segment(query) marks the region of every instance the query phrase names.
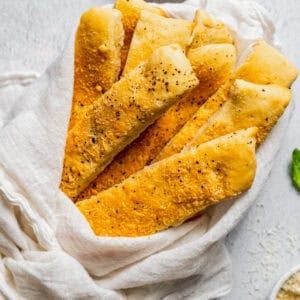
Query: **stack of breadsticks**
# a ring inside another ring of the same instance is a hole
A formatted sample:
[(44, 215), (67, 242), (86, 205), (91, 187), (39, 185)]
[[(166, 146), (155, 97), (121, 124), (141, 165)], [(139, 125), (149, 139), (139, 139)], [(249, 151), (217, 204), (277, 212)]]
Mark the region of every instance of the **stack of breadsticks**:
[(180, 224), (193, 217), (206, 208), (221, 201), (235, 197), (250, 188), (255, 176), (256, 167), (255, 150), (265, 139), (284, 111), (291, 99), (290, 87), (297, 76), (297, 70), (283, 55), (262, 40), (256, 42), (243, 62), (236, 67), (236, 50), (229, 29), (224, 23), (213, 18), (203, 11), (197, 10), (193, 21), (171, 18), (161, 9), (139, 0), (117, 0), (113, 8), (93, 8), (82, 15), (77, 32), (75, 46), (74, 85), (73, 102), (65, 150), (65, 157), (60, 188), (74, 201), (89, 223), (95, 234), (105, 236), (138, 236), (151, 234)]

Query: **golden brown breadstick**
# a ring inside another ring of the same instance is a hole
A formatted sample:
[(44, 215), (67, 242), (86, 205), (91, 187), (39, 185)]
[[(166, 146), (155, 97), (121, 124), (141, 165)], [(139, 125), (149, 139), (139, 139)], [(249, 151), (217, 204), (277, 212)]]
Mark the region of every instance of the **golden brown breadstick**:
[(128, 178), (121, 183), (86, 200), (78, 202), (77, 206), (86, 218), (96, 235), (109, 236), (127, 236), (131, 237), (152, 234), (170, 227), (179, 225), (207, 207), (240, 194), (250, 187), (254, 179), (256, 167), (255, 152), (255, 140), (256, 128), (250, 128), (222, 137), (201, 145), (197, 146), (147, 167)]
[(122, 20), (124, 28), (125, 35), (124, 40), (124, 44), (121, 50), (121, 70), (123, 70), (124, 65), (125, 65), (133, 33), (140, 16), (142, 10), (146, 10), (158, 15), (167, 16), (167, 14), (160, 8), (149, 4), (142, 0), (116, 0), (114, 7), (119, 10), (122, 14)]
[(257, 136), (256, 137), (258, 146), (263, 142), (268, 134), (280, 117), (289, 103), (291, 98), (291, 93), (290, 89), (276, 85), (260, 85), (241, 80), (236, 80), (230, 92), (229, 98), (224, 104), (199, 130), (196, 136), (186, 147), (188, 148), (216, 138), (223, 135), (237, 130), (254, 126), (258, 128)]
[(194, 113), (205, 100), (219, 88), (233, 73), (236, 58), (235, 55), (235, 50), (233, 46), (229, 44), (213, 44), (204, 46), (189, 52), (189, 58), (197, 77), (201, 83), (188, 95), (175, 104), (161, 117), (152, 125), (145, 130), (140, 136), (114, 159), (98, 176), (89, 187), (81, 193), (77, 200), (84, 199), (122, 181), (148, 164), (156, 157), (167, 143)]
[[(179, 45), (171, 45), (157, 49), (146, 63), (138, 67), (112, 86), (95, 104), (87, 109), (68, 134), (66, 146), (61, 188), (70, 198), (76, 197), (105, 167), (114, 157), (118, 153), (131, 142), (173, 104), (197, 85), (198, 81), (187, 58), (182, 52)], [(178, 80), (181, 84), (177, 84)], [(174, 76), (167, 75), (174, 74)]]
[(152, 162), (156, 162), (160, 160), (164, 159), (174, 154), (181, 152), (185, 145), (191, 141), (195, 136), (202, 125), (204, 125), (211, 116), (220, 109), (221, 106), (227, 101), (229, 96), (230, 90), (234, 81), (234, 78), (232, 78), (219, 88), (217, 92), (206, 101), (197, 111), (186, 123), (181, 129), (170, 141), (155, 158)]
[(184, 51), (186, 47), (187, 47), (192, 30), (193, 23), (191, 21), (180, 19), (166, 18), (152, 13), (148, 11), (142, 11), (134, 32), (130, 46), (126, 63), (122, 74), (125, 75), (141, 63), (147, 60), (155, 49), (159, 47), (175, 43), (180, 45)]
[[(263, 84), (269, 84), (269, 83), (282, 85), (287, 87), (291, 85), (296, 78), (297, 72), (296, 68), (288, 62), (286, 58), (275, 49), (270, 46), (263, 41), (258, 41), (254, 46), (244, 62), (239, 68), (235, 76), (240, 79), (250, 80), (256, 83)], [(155, 159), (154, 161), (158, 161), (169, 156), (180, 152), (186, 144), (190, 142), (195, 136), (200, 128), (229, 98), (229, 91), (234, 80), (230, 80), (214, 95), (202, 106), (198, 110), (194, 115), (172, 139), (164, 148)]]
[(118, 10), (106, 8), (94, 7), (89, 10), (82, 15), (79, 26), (77, 30), (75, 44), (74, 88), (72, 113), (70, 125), (70, 129), (79, 117), (78, 115), (84, 107), (93, 103), (96, 99), (110, 88), (118, 79), (120, 71), (120, 55), (124, 37), (123, 24), (122, 26), (121, 14)]
[(246, 59), (237, 71), (236, 76), (238, 78), (255, 83), (262, 84), (277, 84), (286, 87), (290, 87), (293, 82), (297, 78), (298, 72), (296, 68), (277, 50), (262, 40), (260, 40), (254, 44), (252, 50)]
[(229, 30), (227, 26), (222, 22), (218, 20), (213, 18), (206, 12), (202, 10), (197, 10), (195, 14), (194, 21), (195, 25), (193, 31), (190, 44), (188, 49), (194, 49), (202, 46), (208, 44), (225, 44), (223, 43), (234, 44)]

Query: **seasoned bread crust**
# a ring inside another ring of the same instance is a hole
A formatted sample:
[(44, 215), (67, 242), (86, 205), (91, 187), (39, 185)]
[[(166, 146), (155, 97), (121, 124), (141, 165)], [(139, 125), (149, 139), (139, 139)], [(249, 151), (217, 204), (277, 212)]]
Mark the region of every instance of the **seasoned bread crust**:
[(142, 11), (134, 32), (130, 46), (126, 63), (123, 71), (123, 75), (129, 72), (141, 63), (147, 60), (151, 55), (153, 51), (159, 47), (175, 43), (181, 46), (184, 51), (188, 44), (192, 30), (192, 22), (184, 19), (176, 19), (163, 17), (148, 11)]
[(236, 80), (230, 92), (229, 98), (224, 104), (199, 130), (195, 138), (185, 147), (191, 147), (208, 141), (237, 130), (254, 126), (258, 128), (258, 131), (256, 137), (258, 146), (264, 141), (270, 131), (277, 122), (280, 117), (289, 103), (291, 98), (291, 93), (290, 89), (276, 85), (260, 85), (241, 80)]
[[(225, 84), (211, 97), (205, 103), (170, 141), (153, 161), (158, 161), (176, 153), (179, 153), (187, 143), (188, 143), (194, 138), (198, 131), (213, 114), (217, 112), (230, 97), (229, 92), (235, 78), (252, 81), (253, 83), (264, 84), (277, 84), (282, 86), (289, 87), (296, 78), (297, 74), (296, 68), (288, 62), (286, 58), (275, 49), (270, 46), (263, 41), (258, 41), (254, 45), (244, 61), (237, 71), (233, 78)], [(274, 121), (268, 123), (268, 128), (274, 125), (282, 112), (271, 110), (275, 113), (280, 115), (271, 116), (266, 118)], [(281, 102), (280, 106), (279, 111), (283, 108)], [(262, 142), (262, 140), (258, 140), (258, 144)], [(258, 109), (264, 109), (260, 108), (258, 103)], [(235, 127), (236, 130), (241, 127)], [(251, 126), (250, 122), (247, 126)], [(250, 103), (253, 100), (249, 99)], [(253, 122), (253, 126), (256, 126)]]
[(243, 63), (238, 69), (236, 74), (237, 78), (255, 83), (262, 84), (277, 84), (286, 87), (290, 87), (297, 77), (298, 73), (296, 67), (291, 64), (280, 52), (261, 39), (254, 44), (251, 52)]
[[(229, 31), (223, 23), (217, 20), (212, 19), (207, 13), (197, 10), (194, 20), (191, 38), (191, 44), (188, 48), (188, 57), (199, 80), (199, 85), (188, 95), (176, 103), (160, 118), (143, 132), (141, 136), (120, 153), (79, 196), (76, 201), (88, 198), (93, 195), (120, 182), (150, 163), (160, 152), (171, 139), (193, 115), (204, 102), (223, 84), (232, 76), (236, 61), (236, 53)], [(144, 29), (143, 25), (149, 23), (152, 28), (156, 21), (146, 14), (141, 22), (141, 36)], [(152, 47), (157, 46), (162, 42), (158, 39)], [(200, 43), (199, 40), (200, 36), (205, 36)], [(197, 48), (193, 48), (197, 44), (201, 46)], [(164, 18), (157, 18), (166, 22)], [(157, 31), (158, 26), (152, 29)], [(169, 39), (173, 38), (171, 34)]]
[(255, 128), (250, 128), (219, 138), (207, 143), (197, 146), (147, 167), (128, 178), (121, 183), (86, 200), (78, 202), (77, 206), (86, 218), (96, 235), (109, 236), (126, 236), (131, 237), (151, 234), (166, 229), (171, 226), (177, 226), (209, 206), (238, 195), (250, 187), (254, 179), (256, 167), (255, 152)]
[(153, 161), (154, 162), (164, 159), (174, 154), (179, 153), (183, 149), (186, 144), (193, 140), (198, 131), (208, 120), (212, 115), (220, 109), (224, 103), (228, 100), (229, 96), (230, 90), (235, 79), (232, 77), (218, 89), (218, 91), (207, 100), (197, 111), (186, 123), (181, 129), (170, 141), (155, 158)]
[(209, 44), (233, 44), (233, 40), (231, 36), (230, 32), (227, 26), (222, 22), (218, 20), (213, 18), (206, 12), (202, 10), (197, 10), (195, 14), (194, 21), (195, 25), (192, 33), (191, 40), (189, 47), (189, 49), (193, 49)]
[(137, 23), (140, 17), (141, 11), (146, 10), (155, 14), (163, 16), (167, 16), (166, 12), (164, 12), (161, 8), (154, 6), (150, 5), (142, 0), (116, 0), (114, 7), (119, 10), (122, 14), (122, 20), (125, 34), (124, 39), (124, 44), (121, 50), (121, 70), (123, 70), (126, 62), (128, 53), (132, 38), (133, 33), (135, 29)]
[[(171, 45), (157, 49), (146, 63), (141, 65), (117, 82), (92, 106), (87, 108), (82, 114), (80, 119), (68, 134), (66, 146), (61, 188), (70, 198), (74, 198), (110, 163), (112, 159), (173, 104), (197, 85), (198, 81), (189, 62), (178, 45)], [(166, 74), (175, 74), (170, 76)]]
[(89, 197), (120, 182), (134, 173), (138, 171), (151, 162), (160, 152), (169, 141), (191, 117), (209, 96), (213, 94), (232, 74), (234, 69), (236, 59), (234, 46), (227, 44), (214, 44), (204, 46), (193, 50), (188, 57), (192, 65), (194, 71), (200, 83), (192, 92), (176, 103), (162, 116), (153, 124), (146, 129), (138, 138), (118, 155), (79, 196), (76, 200), (81, 200)]
[(72, 113), (70, 127), (78, 121), (78, 115), (84, 107), (93, 103), (117, 81), (119, 76), (121, 63), (120, 56), (121, 48), (123, 44), (124, 34), (121, 13), (115, 9), (93, 7), (82, 15), (77, 31), (75, 41), (74, 88)]

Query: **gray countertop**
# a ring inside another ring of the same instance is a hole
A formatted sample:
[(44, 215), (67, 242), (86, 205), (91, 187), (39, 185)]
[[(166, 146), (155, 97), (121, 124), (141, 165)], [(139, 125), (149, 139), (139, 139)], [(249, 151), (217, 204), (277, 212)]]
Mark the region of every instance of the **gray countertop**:
[[(229, 236), (226, 241), (233, 260), (233, 288), (231, 293), (223, 299), (230, 300), (265, 299), (280, 276), (293, 266), (300, 263), (300, 194), (291, 185), (289, 177), (289, 165), (292, 150), (300, 145), (300, 79), (293, 86), (295, 109), (285, 136), (282, 142), (282, 146), (274, 162), (274, 167), (266, 184), (260, 194), (255, 205), (250, 209), (248, 214)], [(71, 30), (77, 23), (82, 12), (92, 5), (100, 5), (111, 1), (54, 0), (50, 1), (13, 0), (9, 1), (0, 0), (0, 18), (1, 22), (0, 35), (1, 39), (0, 48), (0, 73), (12, 71), (34, 71), (41, 74), (60, 52)], [(300, 0), (256, 0), (265, 6), (272, 15), (278, 28), (279, 36), (282, 43), (284, 53), (300, 70)], [(22, 88), (16, 88), (16, 93), (22, 93)]]

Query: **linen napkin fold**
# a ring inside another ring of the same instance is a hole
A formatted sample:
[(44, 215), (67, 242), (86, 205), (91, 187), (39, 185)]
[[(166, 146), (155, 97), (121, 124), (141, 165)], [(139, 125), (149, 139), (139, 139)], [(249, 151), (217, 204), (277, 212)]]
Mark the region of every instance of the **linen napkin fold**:
[[(74, 31), (61, 56), (48, 68), (47, 72), (27, 88), (22, 96), (10, 103), (5, 102), (5, 111), (0, 106), (0, 112), (3, 116), (0, 133), (0, 292), (8, 299), (191, 299), (212, 299), (224, 295), (230, 291), (231, 283), (231, 263), (223, 242), (224, 237), (238, 223), (257, 196), (269, 173), (282, 136), (287, 125), (291, 109), (287, 110), (257, 154), (258, 165), (256, 178), (251, 189), (234, 201), (228, 201), (208, 210), (202, 217), (179, 226), (150, 236), (135, 238), (120, 238), (98, 237), (94, 235), (88, 224), (72, 202), (59, 189), (64, 154), (64, 150), (73, 90)], [(263, 38), (271, 44), (277, 46), (274, 26), (264, 9), (251, 1), (192, 0), (181, 4), (162, 4), (163, 8), (173, 16), (178, 17), (192, 18), (196, 8), (202, 8), (226, 22), (230, 27), (239, 50), (239, 54), (259, 38)]]

